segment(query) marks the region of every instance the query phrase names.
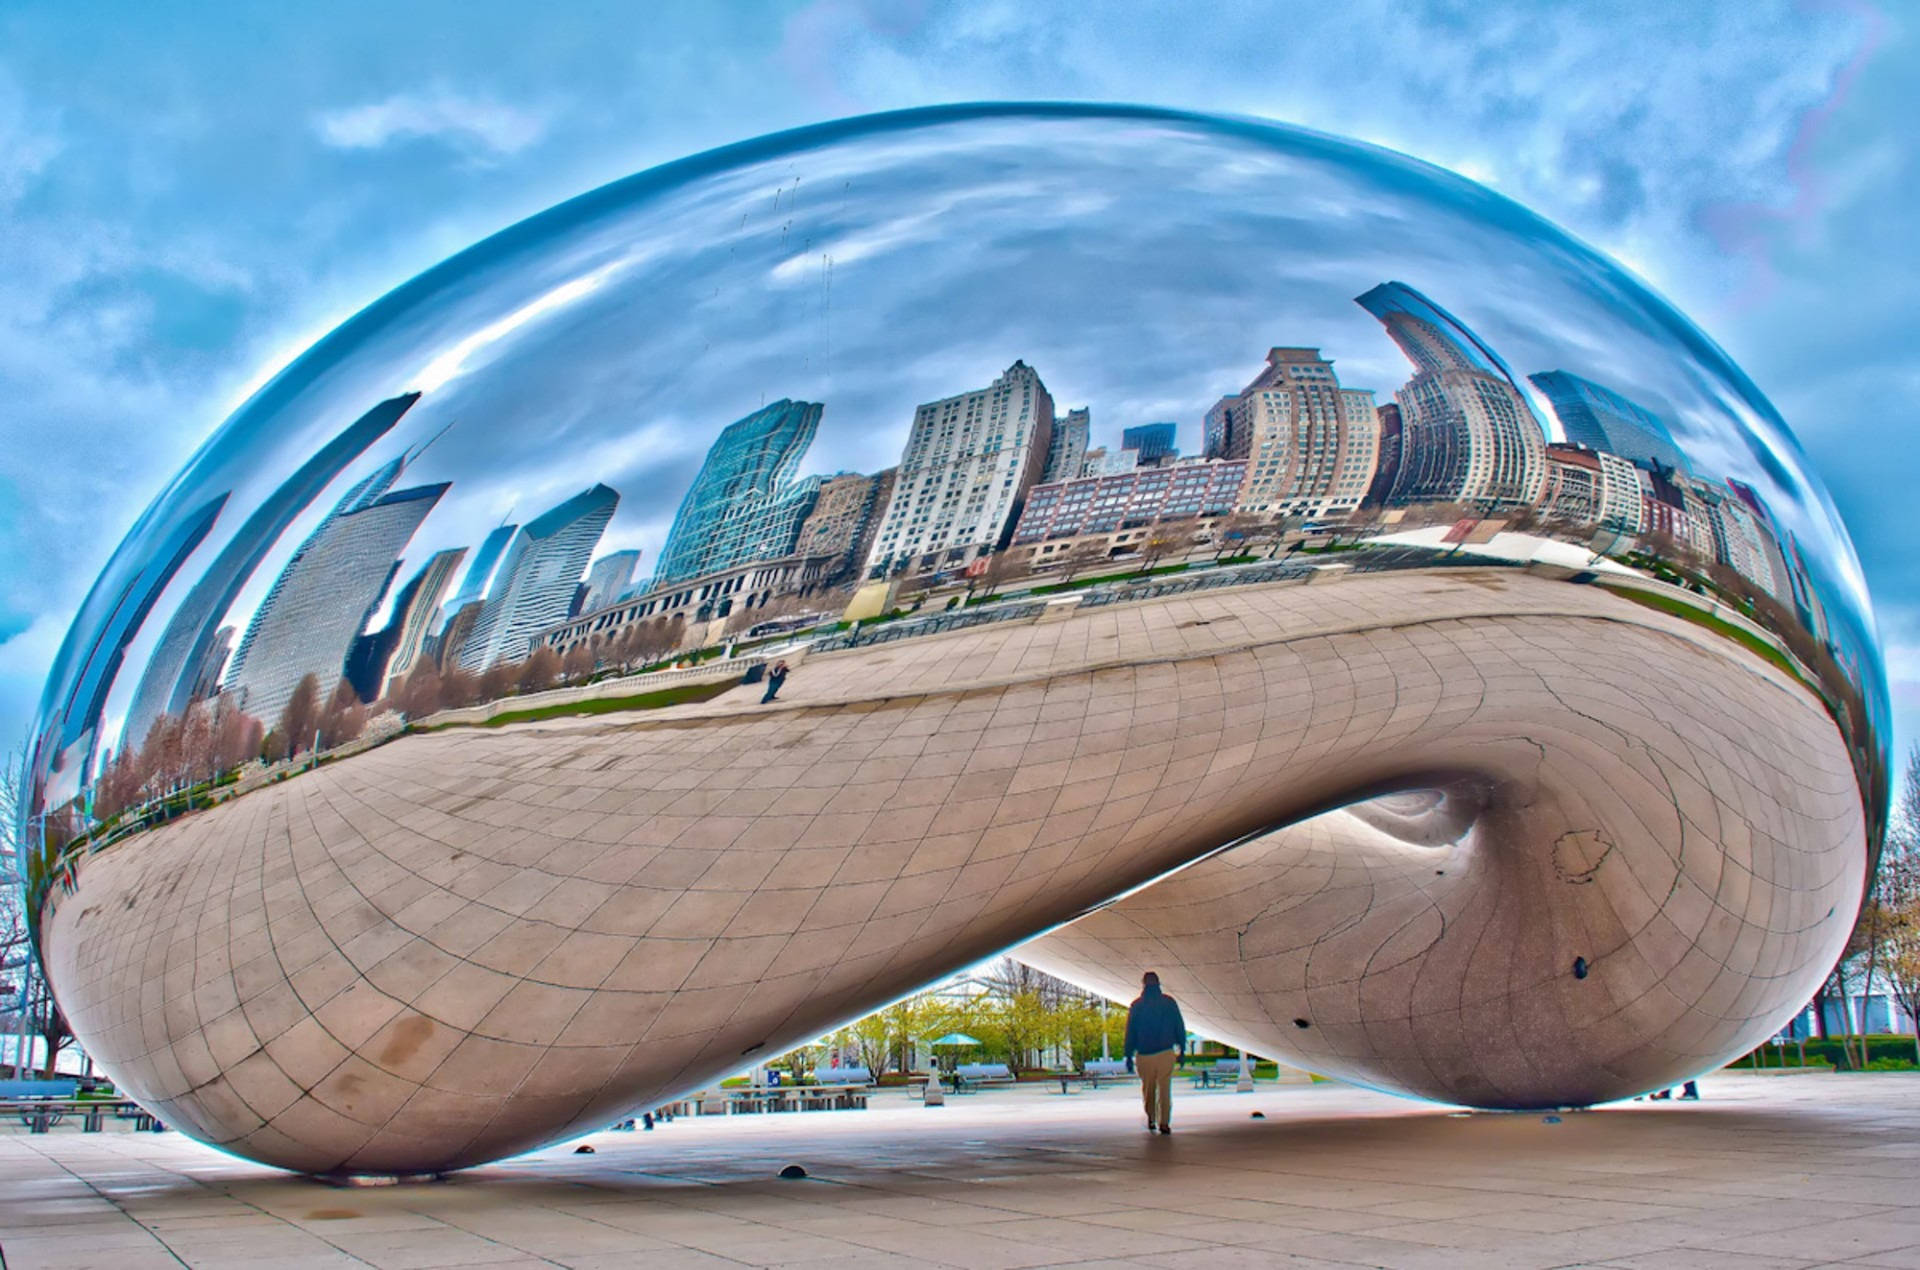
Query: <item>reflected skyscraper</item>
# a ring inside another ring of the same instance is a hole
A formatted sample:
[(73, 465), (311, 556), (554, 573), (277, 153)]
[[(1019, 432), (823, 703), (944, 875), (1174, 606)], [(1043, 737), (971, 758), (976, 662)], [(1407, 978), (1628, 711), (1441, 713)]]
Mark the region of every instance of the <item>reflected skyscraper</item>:
[(781, 399), (728, 425), (715, 440), (678, 509), (653, 575), (656, 585), (702, 576), (755, 560), (772, 560), (791, 554), (802, 523), (817, 496), (818, 478), (795, 482), (794, 475), (816, 432), (823, 409), (820, 404)]
[(1090, 443), (1090, 408), (1081, 407), (1066, 412), (1055, 420), (1046, 463), (1041, 482), (1055, 482), (1076, 479), (1081, 475)]
[(1417, 370), (1413, 378), (1395, 394), (1402, 416), (1401, 465), (1389, 502), (1400, 504), (1462, 501), (1497, 507), (1531, 506), (1537, 503), (1546, 484), (1545, 434), (1507, 366), (1485, 342), (1443, 309), (1401, 282), (1389, 282), (1373, 288), (1355, 301), (1376, 317)]
[(200, 505), (158, 547), (118, 597), (86, 662), (82, 666), (60, 735), (60, 752), (67, 753), (85, 743), (86, 760), (81, 767), (89, 767), (99, 740), (98, 727), (110, 692), (130, 644), (171, 579), (210, 531), (229, 495), (222, 494)]
[(987, 387), (918, 406), (890, 504), (880, 526), (867, 566), (869, 572), (891, 570), (902, 565), (927, 569), (957, 566), (1006, 544), (1031, 486), (1038, 481), (1051, 448), (1055, 404), (1035, 370), (1019, 359)]
[(1619, 456), (1644, 467), (1658, 466), (1688, 474), (1689, 470), (1665, 423), (1654, 413), (1612, 390), (1564, 370), (1536, 373), (1528, 378), (1547, 398), (1570, 443)]
[(515, 538), (459, 652), (459, 665), (476, 671), (502, 660), (516, 660), (526, 655), (532, 635), (544, 628), (567, 620), (579, 581), (619, 501), (618, 492), (598, 483), (563, 502), (528, 523)]
[(253, 616), (228, 674), (227, 689), (237, 695), (242, 709), (271, 726), (276, 721), (302, 678), (314, 674), (323, 694), (330, 692), (344, 673), (347, 654), (386, 591), (406, 544), (449, 486), (446, 482), (386, 493), (403, 468), (404, 460), (394, 460), (354, 487), (295, 553)]
[(1276, 347), (1269, 350), (1266, 366), (1237, 397), (1223, 400), (1212, 413), (1238, 427), (1247, 466), (1239, 503), (1249, 513), (1313, 517), (1344, 516), (1358, 507), (1375, 473), (1379, 449), (1379, 424), (1370, 391), (1342, 388), (1330, 362), (1317, 349)]
[(385, 693), (389, 682), (404, 678), (419, 660), (423, 646), (466, 550), (462, 547), (436, 552), (397, 595), (390, 620), (380, 632), (358, 638), (348, 664), (348, 675), (361, 699), (371, 701)]
[(584, 595), (578, 611), (587, 612), (617, 601), (632, 584), (634, 572), (641, 558), (641, 552), (635, 548), (611, 553), (594, 562), (587, 574)]
[(445, 601), (440, 616), (443, 624), (450, 622), (459, 611), (468, 604), (483, 599), (488, 589), (488, 585), (501, 558), (518, 530), (518, 524), (503, 523), (488, 533), (463, 578), (459, 589)]
[(1151, 466), (1165, 459), (1176, 457), (1177, 424), (1170, 422), (1157, 422), (1124, 429), (1122, 433), (1122, 449), (1137, 451), (1137, 466)]
[(194, 696), (194, 683), (207, 665), (216, 634), (236, 598), (287, 527), (355, 459), (394, 426), (419, 399), (419, 393), (409, 393), (380, 402), (320, 448), (263, 501), (228, 542), (174, 611), (139, 681), (123, 732), (132, 739), (142, 737), (158, 714), (182, 712)]

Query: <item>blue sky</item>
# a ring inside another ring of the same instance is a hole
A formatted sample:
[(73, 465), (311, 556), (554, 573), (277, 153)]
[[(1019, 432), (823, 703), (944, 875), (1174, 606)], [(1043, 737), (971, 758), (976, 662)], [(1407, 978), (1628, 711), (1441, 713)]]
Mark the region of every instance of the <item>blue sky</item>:
[(1136, 102), (1268, 116), (1388, 145), (1475, 176), (1631, 264), (1722, 343), (1791, 422), (1847, 520), (1875, 591), (1903, 741), (1920, 734), (1920, 569), (1900, 540), (1897, 507), (1913, 477), (1920, 356), (1911, 346), (1916, 146), (1895, 128), (1920, 77), (1916, 32), (1898, 11), (1863, 4), (1591, 5), (1546, 16), (1532, 4), (1219, 5), (1202, 23), (1167, 5), (821, 3), (773, 5), (568, 6), (547, 11), (484, 4), (287, 8), (12, 4), (0, 13), (0, 730), (17, 736), (76, 603), (136, 515), (230, 409), (287, 358), (385, 291), (494, 230), (601, 183), (708, 146), (847, 114), (948, 101), (1047, 98)]

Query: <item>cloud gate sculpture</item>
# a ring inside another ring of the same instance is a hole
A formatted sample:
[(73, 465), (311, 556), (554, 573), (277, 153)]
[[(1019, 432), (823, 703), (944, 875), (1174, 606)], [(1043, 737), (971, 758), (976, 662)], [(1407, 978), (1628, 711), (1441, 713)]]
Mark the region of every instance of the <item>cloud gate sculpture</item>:
[(320, 1174), (441, 1172), (504, 1157), (689, 1092), (1002, 950), (1112, 995), (1157, 968), (1202, 1033), (1351, 1081), (1487, 1108), (1580, 1105), (1670, 1084), (1760, 1043), (1807, 1000), (1840, 952), (1874, 862), (1885, 801), (1884, 681), (1862, 576), (1833, 507), (1774, 409), (1698, 329), (1604, 257), (1480, 186), (1398, 155), (1267, 123), (1127, 108), (980, 106), (877, 116), (767, 137), (640, 173), (509, 228), (400, 287), (317, 342), (227, 419), (143, 515), (85, 600), (49, 681), (30, 759), (28, 882), (42, 964), (75, 1035), (120, 1088), (187, 1133), (257, 1161)]

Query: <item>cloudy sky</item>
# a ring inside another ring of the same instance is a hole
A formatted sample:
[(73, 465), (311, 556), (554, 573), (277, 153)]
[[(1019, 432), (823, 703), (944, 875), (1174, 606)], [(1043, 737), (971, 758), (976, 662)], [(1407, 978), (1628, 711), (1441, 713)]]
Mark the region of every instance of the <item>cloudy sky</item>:
[(1538, 5), (1415, 3), (1213, 6), (1201, 22), (1178, 6), (899, 3), (663, 4), (564, 7), (529, 23), (526, 5), (333, 5), (307, 13), (242, 6), (16, 4), (0, 9), (0, 729), (18, 736), (75, 604), (136, 515), (226, 413), (287, 358), (382, 293), (482, 236), (604, 181), (710, 146), (843, 115), (940, 102), (988, 99), (1128, 101), (1266, 116), (1377, 142), (1457, 169), (1534, 208), (1635, 268), (1722, 342), (1789, 419), (1847, 518), (1876, 596), (1904, 743), (1920, 735), (1920, 568), (1896, 537), (1919, 446), (1920, 353), (1912, 349), (1915, 147), (1897, 127), (1920, 70), (1916, 33), (1900, 12), (1867, 4), (1587, 5), (1544, 19)]

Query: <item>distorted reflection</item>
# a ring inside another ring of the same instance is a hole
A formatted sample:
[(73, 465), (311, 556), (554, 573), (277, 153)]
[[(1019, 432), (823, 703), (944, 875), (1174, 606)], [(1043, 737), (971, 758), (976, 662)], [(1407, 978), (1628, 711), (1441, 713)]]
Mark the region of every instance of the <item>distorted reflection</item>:
[(951, 108), (823, 126), (700, 156), (593, 192), (486, 240), (387, 296), (313, 347), (236, 412), (140, 519), (85, 601), (49, 680), (31, 760), (35, 894), (77, 887), (91, 855), (368, 748), (437, 729), (682, 705), (719, 696), (777, 661), (878, 648), (994, 624), (1041, 623), (1071, 600), (1081, 612), (1377, 576), (1496, 569), (1598, 589), (1681, 618), (1811, 688), (1844, 737), (1874, 843), (1885, 784), (1883, 679), (1859, 568), (1829, 500), (1771, 406), (1713, 344), (1645, 287), (1548, 225), (1470, 183), (1399, 157), (1276, 126), (1157, 112), (1063, 108)]

